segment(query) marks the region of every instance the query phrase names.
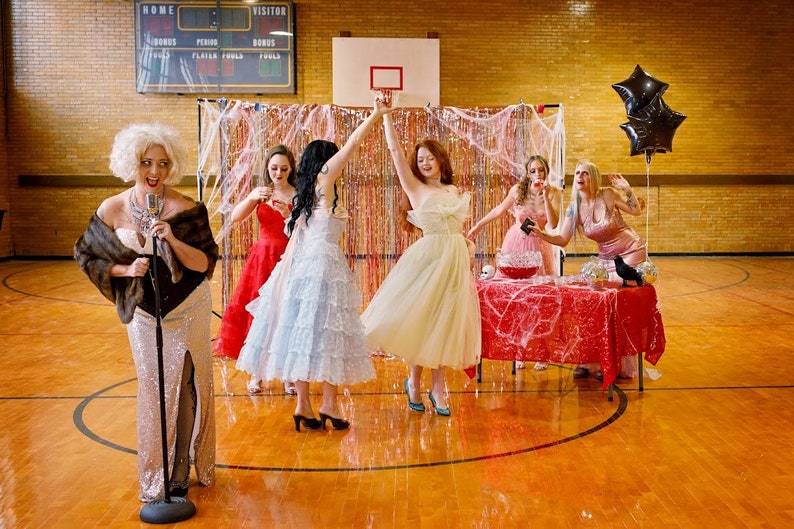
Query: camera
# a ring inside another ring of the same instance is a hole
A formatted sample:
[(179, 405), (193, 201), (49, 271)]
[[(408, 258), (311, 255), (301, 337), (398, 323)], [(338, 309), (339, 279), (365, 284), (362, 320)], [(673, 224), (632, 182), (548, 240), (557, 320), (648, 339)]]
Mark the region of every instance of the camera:
[(536, 225), (535, 224), (534, 220), (533, 222), (530, 218), (526, 218), (523, 222), (520, 227), (520, 229), (528, 235), (532, 233), (532, 231), (531, 227)]

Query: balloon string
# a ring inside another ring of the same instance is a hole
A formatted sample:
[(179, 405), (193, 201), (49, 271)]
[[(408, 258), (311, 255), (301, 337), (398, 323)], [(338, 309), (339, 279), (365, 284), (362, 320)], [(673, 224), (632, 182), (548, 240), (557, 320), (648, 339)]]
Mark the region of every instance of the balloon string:
[[(646, 253), (649, 257), (650, 251), (649, 233), (650, 215), (650, 204), (651, 200), (650, 181), (650, 160), (648, 160), (646, 164), (646, 195), (647, 199), (646, 210), (646, 236), (645, 240), (646, 244)], [(649, 262), (651, 260), (648, 258)]]

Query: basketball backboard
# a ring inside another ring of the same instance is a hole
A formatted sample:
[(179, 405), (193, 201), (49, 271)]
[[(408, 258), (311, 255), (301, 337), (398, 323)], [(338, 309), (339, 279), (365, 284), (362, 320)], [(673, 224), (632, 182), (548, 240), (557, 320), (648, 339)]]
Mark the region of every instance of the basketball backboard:
[(375, 38), (338, 37), (333, 39), (333, 103), (340, 106), (367, 107), (372, 105), (372, 90), (387, 89), (399, 92), (395, 106), (405, 107), (438, 106), (440, 97), (439, 39)]

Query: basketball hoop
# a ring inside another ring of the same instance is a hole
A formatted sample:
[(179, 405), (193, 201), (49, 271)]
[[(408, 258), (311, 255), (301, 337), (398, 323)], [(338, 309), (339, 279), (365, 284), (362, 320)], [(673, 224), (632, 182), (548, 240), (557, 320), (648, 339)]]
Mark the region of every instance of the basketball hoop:
[(374, 97), (375, 97), (382, 101), (387, 107), (391, 108), (397, 104), (399, 94), (400, 90), (397, 90), (389, 88), (380, 88), (371, 90)]
[(376, 66), (374, 65), (370, 67), (370, 89), (374, 96), (380, 98), (387, 106), (392, 107), (396, 105), (397, 101), (397, 94), (403, 90), (403, 66)]

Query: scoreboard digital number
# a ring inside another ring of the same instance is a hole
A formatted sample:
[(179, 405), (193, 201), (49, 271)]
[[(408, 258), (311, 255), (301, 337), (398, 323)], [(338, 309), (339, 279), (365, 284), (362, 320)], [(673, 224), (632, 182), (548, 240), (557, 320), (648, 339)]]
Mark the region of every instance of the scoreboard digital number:
[(167, 1), (135, 0), (136, 56), (136, 84), (138, 93), (296, 93), (295, 65), (294, 4), (290, 1), (259, 1), (255, 3), (220, 1)]

